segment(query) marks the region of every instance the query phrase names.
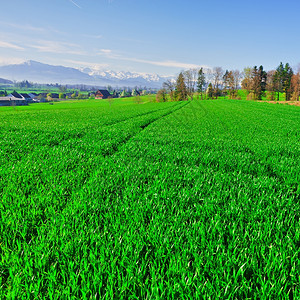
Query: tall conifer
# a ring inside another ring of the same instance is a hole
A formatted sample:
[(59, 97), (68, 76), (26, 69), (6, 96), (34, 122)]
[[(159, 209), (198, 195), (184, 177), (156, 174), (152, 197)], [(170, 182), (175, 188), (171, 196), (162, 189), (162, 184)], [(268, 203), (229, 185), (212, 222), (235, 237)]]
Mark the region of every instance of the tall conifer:
[(203, 71), (203, 68), (199, 68), (201, 69), (198, 71), (197, 88), (198, 94), (199, 92), (201, 96), (201, 100), (202, 100), (203, 90), (206, 83), (205, 80), (205, 75)]
[(182, 101), (187, 100), (188, 93), (187, 91), (187, 87), (186, 87), (183, 73), (181, 72), (178, 77), (176, 83), (176, 98), (178, 101)]

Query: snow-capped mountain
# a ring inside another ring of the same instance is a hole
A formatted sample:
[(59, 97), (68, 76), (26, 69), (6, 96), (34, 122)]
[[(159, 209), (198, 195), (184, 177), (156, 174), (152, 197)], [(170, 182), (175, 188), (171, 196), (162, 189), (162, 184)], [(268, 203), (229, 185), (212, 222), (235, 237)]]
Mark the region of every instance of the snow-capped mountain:
[(81, 69), (82, 72), (87, 74), (98, 80), (107, 82), (108, 84), (121, 86), (125, 85), (132, 86), (140, 86), (155, 87), (160, 88), (165, 78), (155, 74), (136, 73), (120, 71), (102, 70), (101, 71), (88, 68), (83, 68), (85, 69)]
[(0, 66), (0, 77), (12, 80), (19, 81), (26, 80), (38, 83), (78, 84), (83, 84), (93, 86), (106, 86), (108, 85), (121, 87), (126, 86), (132, 87), (137, 86), (157, 88), (161, 87), (166, 78), (153, 74), (144, 74), (127, 72), (103, 71), (95, 70), (88, 68), (79, 69), (61, 66), (55, 66), (34, 61), (28, 61), (21, 64), (15, 64), (3, 66)]
[(151, 74), (137, 73), (118, 71), (110, 71), (112, 70), (103, 71), (93, 70), (89, 68), (85, 68), (81, 70), (81, 71), (90, 75), (91, 76), (97, 77), (98, 76), (103, 78), (103, 77), (111, 79), (113, 78), (114, 79), (123, 80), (135, 78), (142, 78), (147, 81), (152, 82), (152, 81), (157, 82), (161, 80), (161, 77), (156, 74)]

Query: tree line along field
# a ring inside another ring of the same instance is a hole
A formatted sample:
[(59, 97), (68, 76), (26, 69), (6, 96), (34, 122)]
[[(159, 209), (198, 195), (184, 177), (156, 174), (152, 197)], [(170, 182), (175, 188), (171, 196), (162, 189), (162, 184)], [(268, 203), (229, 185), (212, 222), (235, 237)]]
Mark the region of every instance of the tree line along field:
[(149, 102), (135, 103), (131, 98), (112, 102), (88, 101), (37, 105), (14, 108), (0, 108), (0, 299), (153, 299), (298, 299), (300, 295), (300, 230), (299, 185), (300, 163), (300, 107), (245, 101), (224, 100), (153, 103)]

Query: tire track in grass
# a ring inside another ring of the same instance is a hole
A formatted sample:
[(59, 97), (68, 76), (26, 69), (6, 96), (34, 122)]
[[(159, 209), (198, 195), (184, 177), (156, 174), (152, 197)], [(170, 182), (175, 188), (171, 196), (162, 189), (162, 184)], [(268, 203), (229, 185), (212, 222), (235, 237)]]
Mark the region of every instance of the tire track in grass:
[[(137, 127), (138, 129), (136, 130), (131, 134), (127, 136), (123, 139), (117, 143), (113, 144), (109, 149), (104, 152), (106, 153), (100, 153), (103, 157), (103, 163), (107, 160), (109, 160), (117, 153), (123, 148), (124, 148), (126, 144), (139, 134), (142, 132), (149, 126), (157, 121), (162, 119), (178, 111), (187, 106), (191, 102), (187, 102), (185, 103), (181, 103), (177, 105), (176, 104), (176, 109), (174, 109), (165, 113), (164, 114), (149, 120), (149, 119), (144, 122)], [(94, 172), (90, 172), (86, 178), (85, 182), (78, 191), (77, 194), (85, 194), (86, 187), (90, 185), (90, 184), (97, 175), (97, 174), (101, 173), (101, 168), (99, 169), (96, 164), (94, 167)], [(66, 205), (68, 207), (67, 202)]]
[[(64, 197), (64, 201), (61, 201), (59, 207), (60, 214), (68, 207), (68, 203), (67, 199), (72, 198), (83, 190), (85, 186), (89, 185), (90, 181), (94, 176), (98, 174), (101, 169), (101, 165), (108, 159), (109, 159), (115, 154), (119, 151), (133, 138), (144, 130), (149, 126), (155, 122), (187, 106), (189, 102), (185, 103), (176, 104), (176, 107), (172, 106), (169, 111), (163, 113), (152, 117), (150, 116), (145, 119), (138, 120), (134, 119), (133, 124), (130, 124), (128, 131), (128, 135), (123, 138), (115, 140), (114, 136), (111, 141), (114, 142), (105, 149), (99, 149), (98, 154), (95, 154), (95, 159), (92, 165), (90, 165), (90, 169), (85, 175), (82, 179), (81, 183), (77, 182), (76, 187), (70, 189)], [(60, 194), (56, 194), (57, 198), (61, 198)], [(101, 144), (101, 141), (97, 141), (98, 144)], [(96, 139), (95, 135), (93, 138)], [(127, 121), (130, 122), (130, 120)]]
[[(45, 136), (45, 131), (34, 129), (35, 138), (31, 139), (32, 143), (28, 143), (28, 149), (37, 148), (45, 149), (48, 154), (47, 159), (55, 157), (54, 161), (56, 161), (57, 167), (61, 166), (58, 157), (61, 157), (64, 162), (61, 152), (67, 154), (73, 152), (77, 155), (81, 153), (89, 152), (89, 148), (92, 148), (98, 144), (99, 148), (95, 150), (94, 154), (93, 163), (90, 164), (90, 170), (83, 179), (82, 184), (97, 170), (97, 166), (108, 156), (110, 156), (117, 152), (130, 139), (155, 121), (174, 112), (183, 106), (183, 103), (177, 103), (165, 108), (156, 110), (142, 115), (127, 119), (127, 123), (121, 123), (114, 128), (114, 126), (105, 126), (98, 132), (96, 127), (92, 126), (85, 130), (75, 130), (62, 132), (58, 132), (53, 136), (53, 132), (49, 132), (47, 137), (39, 140), (39, 136)], [(65, 166), (68, 167), (70, 164), (70, 170), (76, 171), (76, 167), (71, 162)], [(20, 139), (24, 130), (17, 129)], [(77, 141), (79, 138), (80, 144), (72, 144), (72, 141)], [(67, 197), (71, 196), (72, 192), (71, 190), (67, 193)], [(78, 181), (77, 188), (81, 185)], [(59, 173), (53, 173), (60, 177)], [(26, 135), (32, 137), (31, 133)], [(30, 157), (29, 153), (25, 158)], [(12, 147), (4, 147), (9, 149)], [(56, 197), (60, 197), (58, 193)], [(37, 142), (38, 139), (38, 144), (34, 146)], [(24, 159), (23, 163), (19, 163), (24, 165)], [(72, 152), (71, 149), (75, 150)]]
[[(46, 141), (45, 140), (45, 145), (52, 146), (59, 146), (60, 144), (64, 145), (63, 144), (67, 143), (71, 140), (75, 139), (82, 138), (88, 134), (87, 132), (88, 128), (89, 130), (98, 128), (95, 126), (91, 127), (87, 126), (78, 131), (73, 132), (75, 133), (65, 132), (61, 132), (66, 136), (60, 137), (59, 138), (59, 134), (47, 133), (49, 134), (51, 138)], [(124, 119), (105, 124), (102, 125), (102, 128), (117, 125), (121, 123), (125, 122), (145, 116), (158, 112), (166, 110), (177, 107), (181, 103), (177, 103), (173, 105), (172, 106), (159, 109), (153, 110), (143, 113), (134, 115)], [(38, 133), (38, 135), (43, 135), (46, 133), (42, 130), (33, 130), (33, 133)], [(18, 129), (14, 129), (20, 131), (22, 131)]]
[[(80, 204), (82, 199), (86, 198), (87, 192), (95, 177), (103, 171), (101, 165), (105, 165), (106, 161), (111, 159), (113, 155), (117, 153), (133, 138), (144, 130), (149, 126), (155, 122), (164, 118), (187, 106), (189, 102), (185, 103), (176, 104), (175, 110), (173, 105), (171, 108), (174, 108), (160, 115), (149, 119), (139, 121), (135, 124), (132, 124), (133, 130), (129, 132), (133, 134), (130, 134), (123, 139), (113, 143), (109, 149), (104, 152), (97, 154), (98, 158), (94, 162), (94, 164), (90, 170), (85, 175), (80, 184), (78, 181), (76, 185), (68, 191), (67, 190), (67, 194), (63, 196), (56, 192), (55, 194), (56, 199), (59, 199), (59, 205), (56, 206), (55, 219), (56, 224), (65, 223), (66, 214), (71, 217), (74, 205), (78, 200)], [(42, 222), (44, 225), (53, 222), (53, 217), (45, 217)], [(27, 238), (30, 239), (33, 237), (29, 231), (27, 234)], [(54, 188), (55, 183), (47, 183)]]
[[(63, 223), (65, 215), (63, 212), (67, 210), (68, 211), (73, 204), (85, 194), (85, 192), (95, 176), (100, 173), (107, 161), (108, 160), (125, 146), (127, 142), (140, 133), (153, 123), (187, 106), (190, 102), (174, 104), (166, 111), (158, 111), (152, 115), (141, 116), (140, 119), (136, 118), (128, 121), (128, 127), (123, 126), (122, 123), (117, 126), (117, 131), (113, 133), (111, 145), (107, 145), (109, 149), (104, 149), (97, 154), (95, 152), (95, 158), (90, 166), (86, 169), (86, 173), (84, 174), (75, 168), (70, 174), (74, 173), (74, 176), (67, 177), (74, 182), (73, 185), (64, 190), (65, 182), (64, 178), (59, 178), (60, 173), (52, 172), (52, 177), (44, 182), (48, 188), (49, 192), (48, 197), (52, 196), (54, 200), (49, 200), (55, 208), (55, 216), (51, 212), (47, 212), (43, 209), (42, 215), (37, 215), (33, 217), (28, 217), (28, 220), (34, 221), (25, 232), (26, 239), (30, 240), (34, 235), (32, 230), (36, 228), (40, 228), (41, 224), (52, 224), (52, 222)], [(30, 194), (24, 194), (24, 200), (28, 198), (25, 203), (30, 204), (33, 198), (30, 191)], [(125, 134), (124, 138), (118, 138), (118, 132), (123, 128), (128, 131)], [(60, 153), (60, 148), (61, 144), (60, 144), (50, 148), (57, 151), (50, 154)], [(102, 140), (98, 140), (97, 133), (91, 136), (92, 139), (100, 145)], [(77, 176), (78, 175), (78, 180), (74, 181)], [(105, 126), (105, 128), (114, 128)], [(88, 139), (84, 142), (88, 142)], [(92, 127), (90, 130), (93, 131)]]
[[(88, 125), (79, 129), (77, 128), (70, 130), (62, 130), (52, 131), (46, 130), (39, 128), (28, 129), (20, 128), (1, 128), (1, 137), (10, 136), (12, 134), (18, 134), (18, 140), (23, 140), (25, 136), (29, 136), (32, 138), (26, 140), (26, 144), (32, 149), (39, 140), (38, 146), (45, 146), (54, 147), (66, 144), (67, 143), (72, 140), (85, 137), (88, 133), (89, 130), (97, 129), (98, 124), (92, 126)], [(166, 107), (158, 109), (153, 109), (149, 111), (136, 114), (123, 119), (110, 122), (102, 124), (102, 128), (116, 125), (120, 123), (135, 119), (161, 111), (168, 110), (181, 104), (180, 103), (176, 103), (171, 106)], [(18, 145), (15, 145), (15, 140), (11, 140), (10, 153), (8, 154), (13, 153), (18, 149)], [(44, 140), (40, 140), (40, 136), (48, 136)], [(35, 138), (32, 137), (35, 136)]]
[(177, 103), (175, 104), (170, 107), (163, 108), (149, 111), (145, 113), (139, 114), (129, 117), (125, 119), (119, 120), (106, 124), (102, 125), (105, 126), (112, 126), (120, 123), (125, 122), (129, 120), (144, 116), (160, 111), (166, 110), (172, 108), (172, 107), (176, 107), (181, 103)]
[[(32, 147), (36, 142), (40, 136), (48, 136), (44, 140), (39, 143), (40, 146), (46, 146), (53, 147), (63, 145), (71, 140), (78, 139), (82, 138), (88, 134), (88, 130), (92, 130), (98, 128), (95, 124), (94, 126), (86, 126), (80, 129), (81, 130), (76, 129), (64, 131), (55, 131), (57, 132), (46, 131), (42, 129), (34, 129), (30, 130), (29, 136), (37, 136), (25, 142), (28, 144), (30, 142), (30, 147)], [(178, 107), (179, 103), (172, 105), (172, 106), (154, 110), (148, 111), (144, 113), (134, 115), (124, 119), (111, 122), (112, 123), (103, 124), (102, 128), (109, 126), (113, 126), (118, 124), (124, 122), (155, 113), (161, 111), (169, 109), (173, 107)], [(24, 136), (24, 129), (18, 128), (11, 128), (7, 129), (4, 129), (8, 132), (17, 133), (20, 137)], [(10, 148), (12, 152), (19, 148), (15, 145), (15, 141), (12, 141), (12, 144)], [(7, 134), (4, 130), (1, 135)]]
[(111, 149), (107, 149), (109, 150), (102, 156), (106, 157), (111, 156), (118, 152), (120, 149), (121, 148), (133, 138), (144, 130), (150, 125), (157, 121), (162, 119), (172, 114), (186, 106), (191, 102), (187, 102), (179, 106), (178, 108), (179, 104), (177, 106), (176, 104), (176, 109), (169, 111), (162, 115), (153, 119), (151, 119), (147, 121), (143, 124), (139, 125), (139, 130), (130, 135), (129, 135), (123, 139), (117, 144), (112, 145)]
[[(55, 215), (63, 215), (63, 211), (69, 206), (69, 199), (76, 199), (76, 194), (80, 192), (84, 186), (89, 184), (91, 178), (95, 173), (99, 172), (99, 168), (106, 159), (118, 151), (125, 143), (152, 123), (159, 119), (172, 113), (186, 105), (183, 103), (178, 103), (170, 105), (166, 108), (156, 110), (135, 118), (129, 118), (127, 124), (121, 123), (115, 127), (106, 125), (99, 135), (95, 128), (89, 127), (87, 132), (75, 130), (71, 132), (66, 132), (67, 135), (63, 134), (55, 139), (55, 144), (49, 141), (49, 137), (38, 146), (42, 149), (46, 149), (48, 154), (44, 157), (48, 159), (53, 159), (53, 165), (54, 169), (49, 170), (48, 176), (44, 176), (46, 170), (40, 166), (44, 158), (38, 159), (35, 165), (40, 172), (38, 175), (40, 179), (30, 185), (30, 189), (26, 186), (22, 186), (22, 192), (24, 188), (23, 201), (29, 205), (35, 195), (41, 195), (37, 190), (37, 184), (47, 187), (44, 191), (48, 193), (46, 197), (55, 207)], [(73, 140), (83, 139), (83, 144), (90, 142), (92, 147), (94, 143), (102, 146), (102, 141), (105, 142), (105, 138), (110, 138), (111, 141), (107, 140), (108, 151), (103, 148), (97, 153), (93, 154), (93, 160), (90, 164), (89, 160), (79, 155), (88, 149), (86, 148), (79, 149), (78, 145), (70, 145), (69, 142)], [(44, 224), (53, 222), (53, 216), (48, 215), (44, 209), (41, 214), (28, 219), (34, 219), (35, 223)], [(76, 163), (68, 163), (63, 166), (70, 166), (70, 170), (66, 173), (72, 174), (70, 176), (60, 177), (63, 172), (62, 165), (59, 158), (64, 162), (63, 157), (71, 154), (75, 155), (70, 159)], [(28, 175), (32, 170), (26, 161), (19, 162), (17, 170), (23, 170), (25, 165)], [(83, 161), (87, 167), (84, 173), (75, 166), (77, 161), (75, 156), (79, 157), (77, 162)], [(31, 239), (33, 235), (30, 227), (26, 233), (26, 238)], [(101, 140), (101, 134), (107, 129), (109, 134)], [(66, 187), (66, 182), (65, 178), (69, 178), (71, 184)], [(36, 135), (41, 135), (43, 131), (37, 130)], [(119, 135), (125, 128), (125, 136)], [(31, 180), (27, 175), (26, 180)], [(18, 183), (24, 184), (23, 180)], [(33, 228), (38, 225), (32, 225)], [(20, 130), (20, 134), (24, 131)]]

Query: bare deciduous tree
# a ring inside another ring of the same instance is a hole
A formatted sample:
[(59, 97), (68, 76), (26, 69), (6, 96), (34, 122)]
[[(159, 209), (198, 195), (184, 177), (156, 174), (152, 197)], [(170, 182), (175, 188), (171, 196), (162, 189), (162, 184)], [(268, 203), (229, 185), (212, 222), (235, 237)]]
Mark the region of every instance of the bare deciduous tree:
[(171, 101), (175, 100), (174, 99), (175, 85), (176, 87), (175, 82), (174, 82), (169, 79), (168, 81), (167, 79), (167, 81), (163, 83), (163, 89), (165, 89), (167, 93), (169, 93)]
[(235, 90), (238, 90), (240, 88), (242, 77), (243, 79), (243, 73), (238, 70), (234, 70), (233, 73), (234, 80), (234, 84)]
[(183, 74), (185, 79), (185, 83), (187, 88), (188, 95), (191, 99), (192, 101), (195, 90), (195, 86), (196, 86), (198, 70), (196, 69), (188, 69), (190, 70), (186, 70)]
[(157, 92), (156, 97), (156, 101), (159, 102), (166, 102), (167, 100), (167, 93), (165, 89), (163, 89), (165, 88), (161, 89)]
[(269, 72), (268, 70), (267, 76), (266, 89), (268, 93), (267, 95), (267, 99), (272, 101), (275, 100), (275, 91), (277, 90), (276, 87), (276, 83), (274, 79), (274, 76), (276, 71), (274, 70), (270, 70)]
[(297, 68), (297, 73), (293, 74), (292, 78), (291, 78), (292, 96), (292, 100), (295, 101), (299, 101), (300, 89), (300, 63)]
[(212, 73), (212, 77), (213, 93), (216, 99), (220, 94), (220, 92), (222, 88), (222, 81), (224, 73), (222, 67), (214, 67)]
[(245, 67), (243, 72), (244, 74), (244, 78), (241, 83), (242, 87), (242, 89), (244, 89), (246, 90), (248, 94), (250, 94), (252, 89), (252, 68), (248, 67)]
[(234, 99), (236, 96), (235, 82), (234, 78), (233, 71), (229, 71), (231, 72), (228, 72), (227, 77), (227, 81), (228, 91), (230, 99)]

